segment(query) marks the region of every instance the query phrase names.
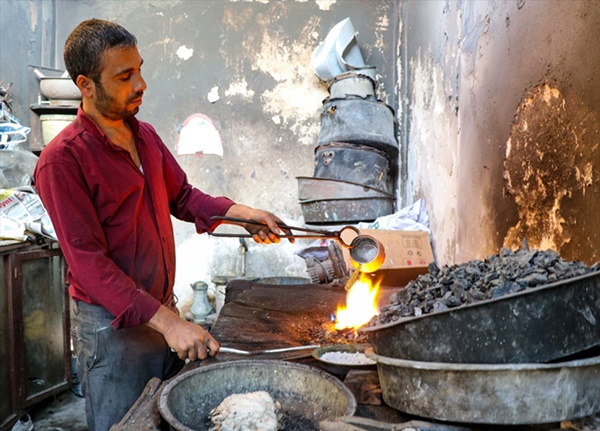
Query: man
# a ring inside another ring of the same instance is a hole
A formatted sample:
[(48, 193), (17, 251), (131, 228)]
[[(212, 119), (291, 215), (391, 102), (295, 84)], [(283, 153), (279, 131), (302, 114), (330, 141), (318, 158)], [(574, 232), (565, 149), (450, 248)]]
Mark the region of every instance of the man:
[(190, 186), (184, 173), (152, 127), (136, 119), (146, 86), (141, 74), (142, 59), (138, 51), (136, 38), (123, 27), (108, 21), (93, 19), (78, 24), (65, 43), (64, 58), (67, 70), (82, 93), (82, 101), (75, 121), (68, 126), (43, 150), (34, 173), (35, 185), (52, 221), (69, 268), (69, 292), (73, 299), (73, 341), (78, 359), (78, 371), (86, 401), (86, 413), (90, 431), (105, 431), (120, 420), (141, 394), (151, 377), (169, 378), (182, 368), (185, 358), (193, 361), (217, 354), (220, 344), (204, 329), (179, 317), (174, 302), (175, 250), (171, 215), (185, 221), (194, 222), (199, 234), (215, 228), (209, 217), (217, 215), (248, 219), (265, 224), (245, 226), (258, 243), (271, 243), (280, 241), (279, 218), (268, 212), (237, 204), (225, 197), (212, 197)]

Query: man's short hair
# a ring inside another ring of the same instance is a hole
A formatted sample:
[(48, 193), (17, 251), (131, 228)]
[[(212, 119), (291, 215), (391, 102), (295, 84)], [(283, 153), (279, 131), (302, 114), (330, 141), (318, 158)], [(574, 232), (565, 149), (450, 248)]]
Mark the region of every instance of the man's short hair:
[(98, 19), (91, 19), (82, 22), (73, 30), (66, 40), (64, 50), (64, 60), (66, 68), (74, 82), (79, 75), (84, 75), (98, 83), (100, 78), (103, 67), (102, 60), (103, 53), (107, 50), (113, 48), (125, 48), (137, 45), (137, 38), (123, 27), (110, 21)]

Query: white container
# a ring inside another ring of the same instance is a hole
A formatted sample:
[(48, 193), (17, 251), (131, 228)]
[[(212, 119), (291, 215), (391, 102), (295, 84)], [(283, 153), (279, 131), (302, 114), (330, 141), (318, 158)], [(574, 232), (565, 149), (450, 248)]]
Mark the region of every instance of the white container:
[(69, 124), (76, 119), (76, 115), (63, 115), (59, 114), (51, 115), (46, 114), (44, 115), (40, 115), (40, 119), (42, 131), (42, 139), (44, 146), (48, 145), (55, 136), (61, 131)]

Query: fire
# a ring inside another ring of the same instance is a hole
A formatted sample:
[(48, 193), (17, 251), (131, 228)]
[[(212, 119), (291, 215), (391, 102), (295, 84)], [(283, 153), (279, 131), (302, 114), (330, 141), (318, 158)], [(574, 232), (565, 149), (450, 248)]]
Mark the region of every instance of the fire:
[(370, 321), (372, 317), (379, 314), (378, 303), (378, 291), (380, 280), (374, 280), (367, 274), (361, 273), (359, 278), (351, 287), (348, 292), (346, 302), (346, 306), (339, 306), (336, 313), (335, 329), (340, 330), (348, 328), (357, 329)]

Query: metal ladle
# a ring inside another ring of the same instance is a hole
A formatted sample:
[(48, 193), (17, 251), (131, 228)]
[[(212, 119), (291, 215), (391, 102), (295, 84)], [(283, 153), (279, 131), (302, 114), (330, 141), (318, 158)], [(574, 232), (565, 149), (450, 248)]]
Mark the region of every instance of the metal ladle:
[[(325, 238), (334, 239), (340, 242), (342, 246), (348, 249), (352, 263), (357, 268), (357, 272), (375, 272), (380, 268), (385, 259), (385, 250), (383, 244), (372, 236), (366, 235), (361, 235), (359, 229), (353, 226), (346, 226), (337, 231), (330, 231), (289, 226), (282, 223), (277, 223), (280, 228), (292, 231), (300, 231), (308, 233), (300, 235), (293, 234), (291, 235), (278, 235), (283, 238), (297, 238), (314, 239)], [(220, 223), (240, 225), (249, 224), (266, 226), (266, 224), (239, 218), (219, 216), (214, 216), (210, 219)], [(209, 232), (210, 236), (221, 237), (254, 237), (250, 234), (238, 234)], [(343, 233), (349, 231), (353, 231), (356, 235), (350, 242), (346, 242), (342, 237)]]

